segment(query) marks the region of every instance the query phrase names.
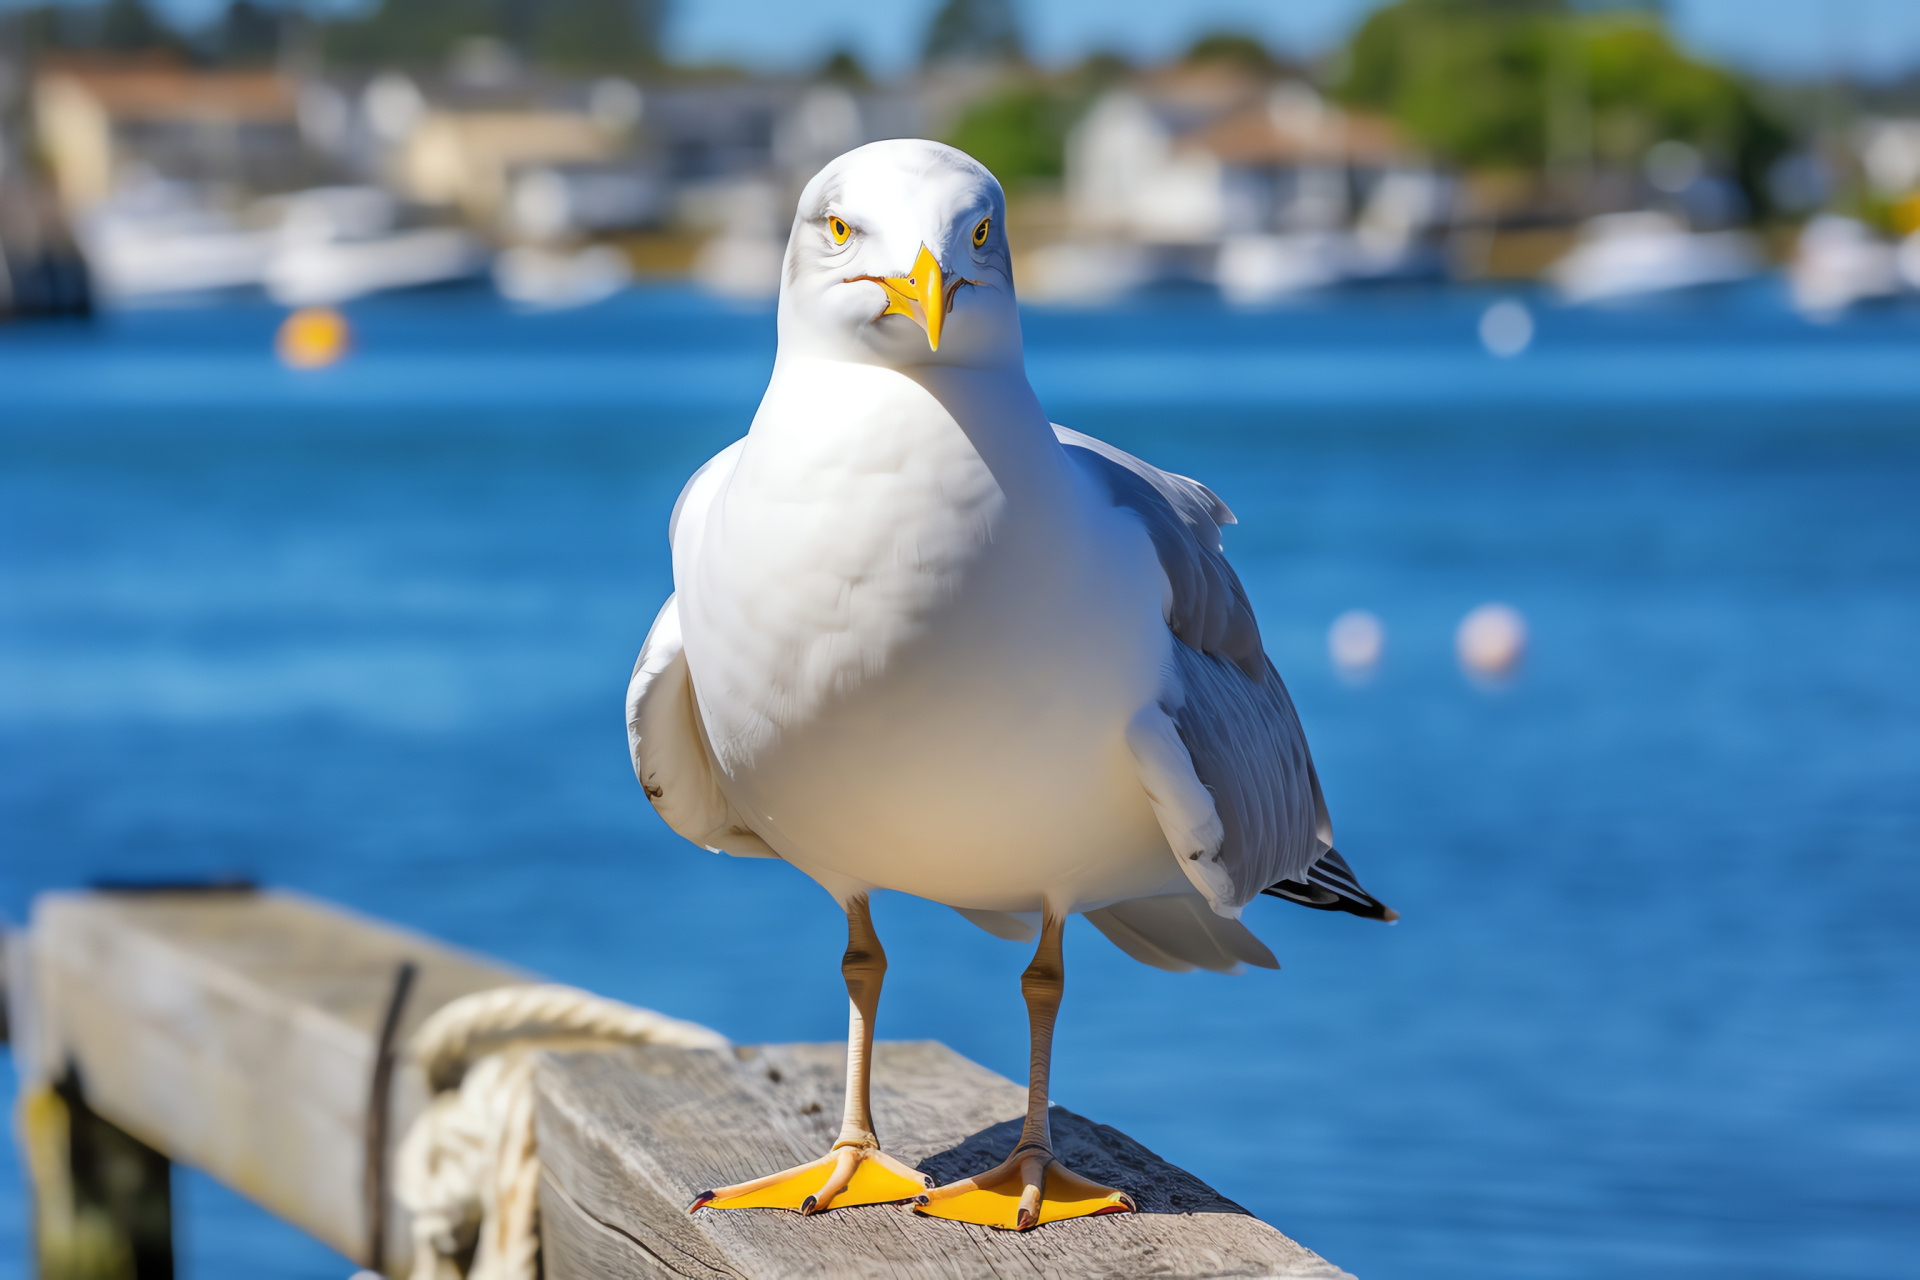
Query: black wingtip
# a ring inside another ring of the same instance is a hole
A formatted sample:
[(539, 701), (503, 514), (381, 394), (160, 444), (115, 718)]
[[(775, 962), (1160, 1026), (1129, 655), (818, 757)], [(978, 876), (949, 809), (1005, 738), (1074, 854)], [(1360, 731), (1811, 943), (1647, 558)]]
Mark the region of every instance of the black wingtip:
[(1344, 912), (1389, 923), (1399, 919), (1399, 914), (1364, 889), (1343, 857), (1335, 850), (1329, 849), (1307, 870), (1305, 880), (1281, 880), (1261, 891), (1312, 909)]

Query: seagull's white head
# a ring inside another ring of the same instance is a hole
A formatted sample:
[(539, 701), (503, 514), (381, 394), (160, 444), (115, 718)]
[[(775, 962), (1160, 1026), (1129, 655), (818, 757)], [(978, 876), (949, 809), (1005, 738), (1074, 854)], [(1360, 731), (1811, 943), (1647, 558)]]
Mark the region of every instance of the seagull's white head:
[(1021, 363), (1021, 339), (1005, 231), (1005, 197), (999, 184), (981, 164), (955, 148), (929, 140), (876, 141), (827, 163), (802, 192), (784, 262), (779, 305), (779, 333), (782, 352), (901, 368), (934, 365), (986, 368)]

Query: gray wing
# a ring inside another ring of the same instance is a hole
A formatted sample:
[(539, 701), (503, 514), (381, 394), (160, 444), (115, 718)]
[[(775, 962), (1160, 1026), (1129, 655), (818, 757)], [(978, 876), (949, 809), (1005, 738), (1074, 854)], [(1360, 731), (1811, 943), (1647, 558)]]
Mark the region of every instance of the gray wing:
[(1225, 557), (1220, 537), (1221, 527), (1238, 522), (1227, 505), (1204, 484), (1184, 476), (1166, 472), (1097, 439), (1055, 424), (1052, 429), (1072, 460), (1102, 477), (1118, 506), (1128, 508), (1142, 520), (1172, 587), (1172, 607), (1167, 623), (1173, 634), (1196, 652), (1218, 654), (1240, 666), (1255, 681), (1263, 680), (1268, 669), (1256, 620), (1241, 584)]
[(1116, 504), (1141, 519), (1172, 588), (1166, 622), (1175, 638), (1171, 677), (1157, 705), (1143, 709), (1127, 733), (1151, 801), (1184, 871), (1216, 912), (1231, 917), (1263, 890), (1282, 881), (1298, 881), (1331, 847), (1331, 826), (1302, 727), (1283, 682), (1262, 648), (1258, 627), (1241, 583), (1224, 556), (1219, 530), (1235, 520), (1226, 505), (1200, 482), (1167, 472), (1093, 438), (1056, 425), (1055, 432), (1070, 458), (1102, 481)]

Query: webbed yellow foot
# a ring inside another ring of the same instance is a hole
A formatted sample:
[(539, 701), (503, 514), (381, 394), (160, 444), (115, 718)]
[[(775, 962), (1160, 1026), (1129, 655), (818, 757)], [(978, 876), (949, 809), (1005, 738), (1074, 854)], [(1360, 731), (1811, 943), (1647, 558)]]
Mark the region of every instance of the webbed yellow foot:
[(1030, 1144), (1017, 1149), (1007, 1160), (989, 1172), (925, 1192), (914, 1204), (915, 1214), (977, 1224), (1004, 1230), (1029, 1230), (1045, 1223), (1089, 1216), (1134, 1211), (1136, 1207), (1128, 1193), (1084, 1179), (1053, 1158), (1049, 1150)]
[(931, 1180), (870, 1144), (838, 1142), (826, 1157), (791, 1169), (751, 1181), (699, 1193), (689, 1207), (689, 1213), (705, 1208), (720, 1209), (770, 1208), (792, 1211), (807, 1215), (832, 1209), (904, 1202), (927, 1193)]

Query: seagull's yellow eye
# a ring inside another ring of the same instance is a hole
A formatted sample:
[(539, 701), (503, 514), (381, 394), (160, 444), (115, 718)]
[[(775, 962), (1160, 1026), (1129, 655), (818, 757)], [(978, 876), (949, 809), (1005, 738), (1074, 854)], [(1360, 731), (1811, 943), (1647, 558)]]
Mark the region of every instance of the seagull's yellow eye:
[(991, 227), (991, 216), (982, 219), (973, 230), (972, 243), (977, 248), (984, 246), (988, 238)]
[(831, 217), (828, 221), (829, 229), (835, 243), (839, 245), (845, 245), (850, 235), (850, 229), (847, 223), (838, 217)]

